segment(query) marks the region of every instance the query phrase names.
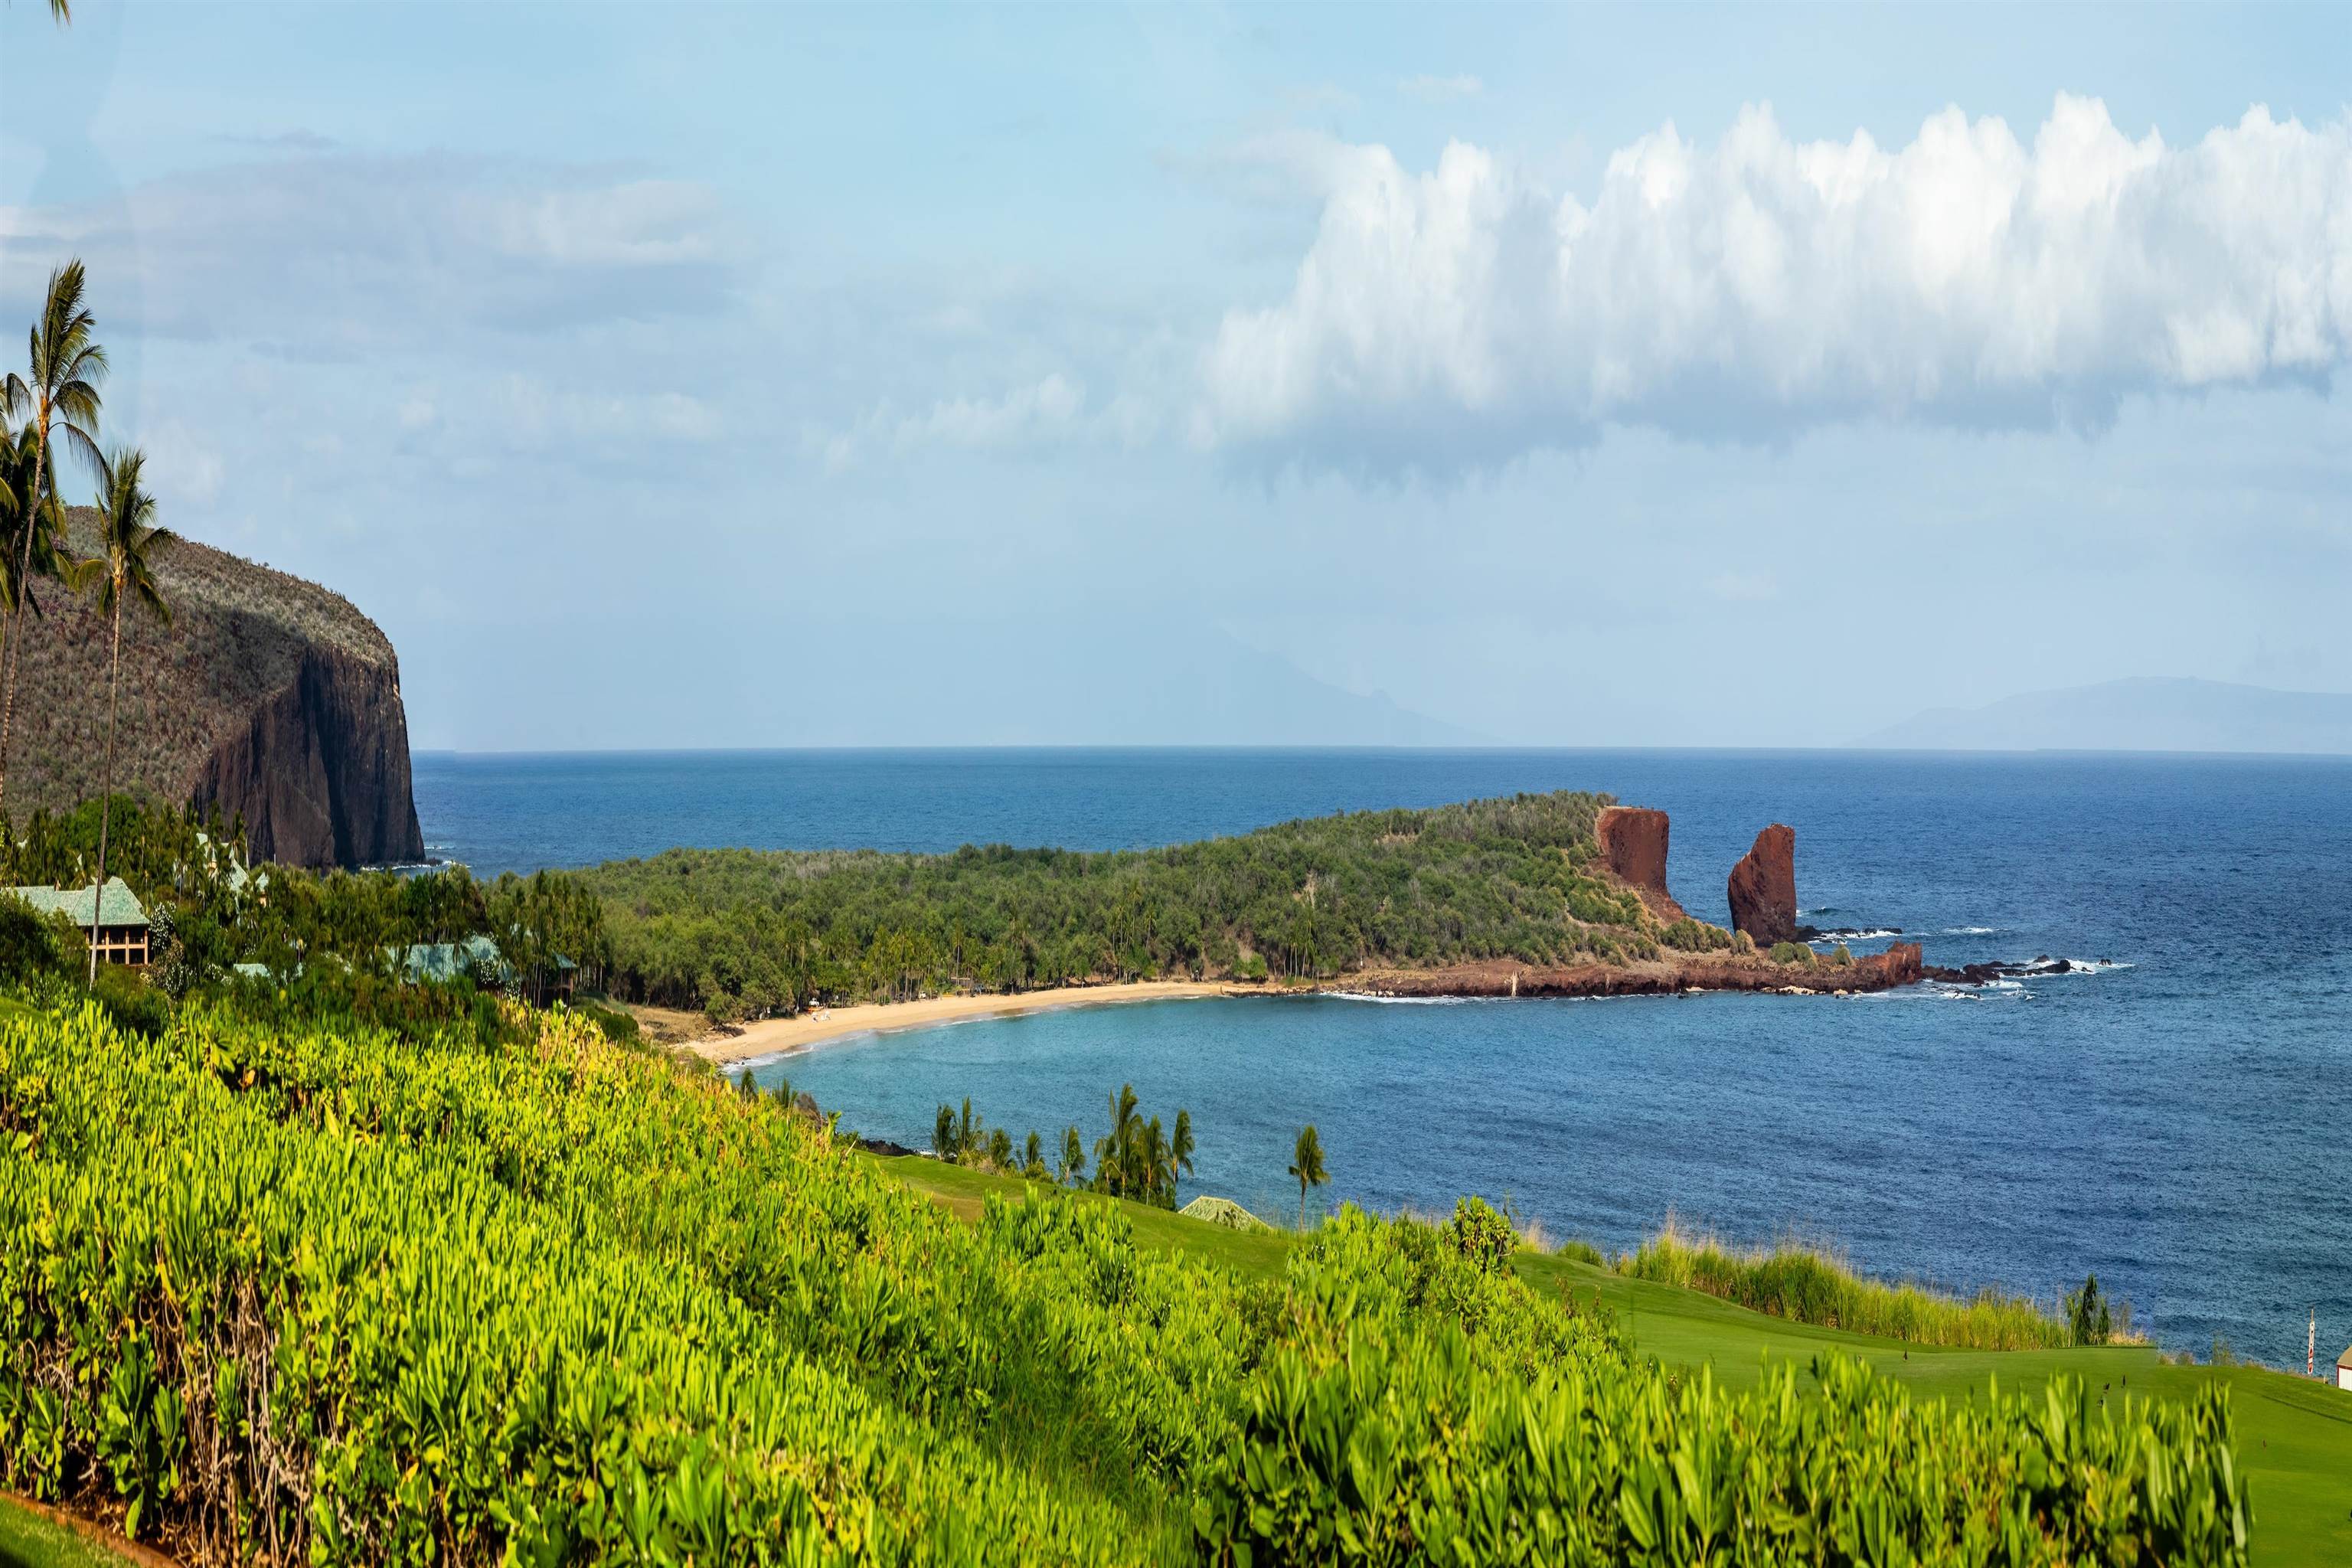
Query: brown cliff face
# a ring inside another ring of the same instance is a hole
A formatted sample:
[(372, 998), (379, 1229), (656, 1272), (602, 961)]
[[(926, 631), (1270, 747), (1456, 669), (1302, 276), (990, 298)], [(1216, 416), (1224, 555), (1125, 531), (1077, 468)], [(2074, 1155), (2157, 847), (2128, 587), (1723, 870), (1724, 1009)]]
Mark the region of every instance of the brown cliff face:
[(245, 731), (224, 741), (203, 764), (190, 796), (198, 806), (218, 805), (224, 821), (243, 816), (251, 858), (295, 864), (355, 866), (421, 859), (424, 847), (412, 797), (408, 742), (396, 672), (368, 665), (330, 648), (306, 653), (294, 681), (262, 702)]
[(1775, 823), (1760, 832), (1748, 854), (1733, 868), (1727, 886), (1733, 930), (1748, 933), (1760, 947), (1798, 939), (1798, 905), (1793, 867), (1793, 829)]
[[(338, 594), (204, 545), (183, 543), (162, 556), (156, 576), (174, 618), (167, 629), (142, 615), (124, 615), (116, 789), (164, 802), (217, 805), (226, 822), (244, 816), (251, 858), (303, 865), (356, 865), (422, 858), (423, 846), (412, 796), (408, 741), (396, 658), (382, 630)], [(88, 604), (46, 583), (36, 585), (41, 614), (26, 618), (5, 784), (7, 815), (20, 826), (37, 805), (60, 812), (98, 792), (105, 726), (108, 626)], [(78, 508), (68, 516), (71, 548), (85, 556), (95, 545), (94, 516)]]
[(1612, 874), (1636, 890), (1654, 917), (1668, 924), (1686, 918), (1686, 913), (1667, 890), (1666, 877), (1670, 828), (1667, 813), (1653, 808), (1610, 806), (1600, 811), (1595, 832), (1606, 864)]

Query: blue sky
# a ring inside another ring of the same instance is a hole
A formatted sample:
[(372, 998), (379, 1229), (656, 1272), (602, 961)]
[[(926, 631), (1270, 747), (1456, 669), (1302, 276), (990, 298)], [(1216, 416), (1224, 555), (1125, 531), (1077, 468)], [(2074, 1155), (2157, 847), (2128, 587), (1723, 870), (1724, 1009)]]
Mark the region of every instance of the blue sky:
[(142, 444), (174, 527), (345, 591), (394, 637), (417, 744), (468, 747), (1272, 739), (1333, 689), (1383, 697), (1465, 734), (1534, 743), (1835, 744), (1918, 709), (2142, 673), (2352, 691), (2352, 422), (2339, 390), (2352, 345), (2352, 20), (2342, 7), (1053, 7), (80, 4), (69, 32), (22, 0), (0, 12), (0, 312), (19, 321), (57, 258), (84, 254), (117, 372), (108, 434)]

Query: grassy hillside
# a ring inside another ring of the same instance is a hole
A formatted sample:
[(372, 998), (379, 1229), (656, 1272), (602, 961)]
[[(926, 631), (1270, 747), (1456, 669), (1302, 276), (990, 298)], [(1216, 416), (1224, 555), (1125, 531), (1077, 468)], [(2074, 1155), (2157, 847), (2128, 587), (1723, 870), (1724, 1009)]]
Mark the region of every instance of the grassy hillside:
[(1856, 1359), (1761, 1370), (1742, 1387), (1647, 1362), (1610, 1313), (1515, 1273), (1478, 1211), (1438, 1227), (1344, 1215), (1304, 1241), (1189, 1237), (1111, 1203), (986, 1193), (968, 1222), (835, 1142), (811, 1120), (551, 1016), (520, 1038), (279, 1033), (196, 1007), (152, 1038), (112, 1032), (95, 1010), (0, 1022), (0, 1486), (121, 1509), (133, 1533), (196, 1557), (442, 1562), (1841, 1562), (1864, 1560), (2241, 1563), (2243, 1518), (2228, 1405), (2106, 1397), (2060, 1372), (2048, 1397), (1918, 1401)]
[(835, 1000), (898, 998), (954, 989), (1024, 990), (1087, 978), (1332, 975), (1372, 965), (1412, 966), (1508, 956), (1537, 964), (1655, 954), (1663, 935), (1635, 897), (1597, 870), (1594, 821), (1605, 795), (1560, 792), (1421, 809), (1353, 813), (1283, 824), (1249, 834), (1152, 850), (1101, 853), (971, 846), (945, 856), (688, 850), (604, 866), (583, 875), (606, 901), (617, 991), (636, 1002), (782, 1012), (820, 994)]
[[(1559, 1254), (1520, 1251), (1512, 1259), (1517, 1276), (1541, 1297), (1569, 1296), (1597, 1303), (1622, 1323), (1639, 1352), (1681, 1368), (1704, 1368), (1727, 1388), (1759, 1388), (1779, 1368), (1809, 1368), (1822, 1355), (1851, 1356), (1917, 1395), (1964, 1402), (1987, 1396), (1994, 1388), (2032, 1400), (2062, 1376), (2080, 1379), (2104, 1400), (2133, 1395), (2187, 1402), (2210, 1388), (2227, 1389), (2237, 1435), (2237, 1462), (2245, 1476), (2256, 1521), (2251, 1561), (2273, 1568), (2352, 1563), (2352, 1398), (2322, 1384), (2250, 1365), (2211, 1366), (2169, 1362), (2147, 1344), (2093, 1349), (1990, 1351), (1941, 1348), (1771, 1317), (1692, 1289), (1643, 1279)], [(1138, 1246), (1171, 1250), (1258, 1279), (1279, 1278), (1299, 1237), (1281, 1229), (1227, 1230), (1096, 1194), (1077, 1200), (1121, 1209), (1130, 1215)], [(1018, 1194), (1021, 1180), (908, 1157), (875, 1163), (962, 1217), (976, 1218), (986, 1197)]]

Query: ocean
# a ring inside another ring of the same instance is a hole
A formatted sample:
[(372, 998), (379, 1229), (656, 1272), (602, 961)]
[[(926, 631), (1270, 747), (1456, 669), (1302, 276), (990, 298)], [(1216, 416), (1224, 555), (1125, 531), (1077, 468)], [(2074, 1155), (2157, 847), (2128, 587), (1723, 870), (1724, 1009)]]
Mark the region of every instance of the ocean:
[(1297, 1205), (1284, 1171), (1297, 1126), (1317, 1122), (1333, 1179), (1320, 1199), (1433, 1214), (1476, 1192), (1558, 1237), (1630, 1247), (1671, 1215), (1739, 1242), (1792, 1235), (1834, 1245), (1868, 1273), (2053, 1297), (2093, 1271), (2163, 1346), (2301, 1366), (2308, 1313), (2331, 1355), (2352, 1332), (2352, 759), (1633, 751), (1290, 752), (1201, 750), (759, 752), (415, 757), (415, 794), (429, 850), (489, 874), (648, 854), (676, 844), (945, 850), (969, 841), (1098, 848), (1171, 843), (1339, 809), (1426, 805), (1522, 790), (1593, 788), (1672, 814), (1671, 888), (1694, 914), (1723, 921), (1727, 870), (1767, 822), (1791, 824), (1806, 919), (1922, 940), (1931, 964), (2056, 956), (2105, 963), (2095, 971), (1970, 992), (1933, 984), (1863, 999), (1734, 996), (1415, 1004), (1328, 997), (1094, 1007), (847, 1041), (771, 1065), (865, 1134), (926, 1145), (936, 1105), (969, 1096), (990, 1126), (1099, 1134), (1108, 1094), (1132, 1081), (1148, 1113), (1190, 1109), (1201, 1147), (1187, 1187), (1279, 1213)]

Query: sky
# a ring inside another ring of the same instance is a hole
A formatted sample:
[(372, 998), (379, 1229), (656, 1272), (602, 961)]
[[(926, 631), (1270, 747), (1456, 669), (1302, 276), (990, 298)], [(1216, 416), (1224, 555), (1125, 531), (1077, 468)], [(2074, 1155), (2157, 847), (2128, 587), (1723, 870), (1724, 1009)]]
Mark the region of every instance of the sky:
[(27, 321), (50, 267), (80, 255), (113, 363), (105, 438), (141, 446), (171, 527), (344, 592), (393, 637), (415, 746), (467, 749), (1246, 741), (1412, 738), (1558, 745), (1836, 745), (1928, 708), (2142, 675), (2352, 692), (2352, 11), (2343, 6), (1054, 6), (78, 3), (69, 30), (17, 0), (0, 10), (0, 321)]

